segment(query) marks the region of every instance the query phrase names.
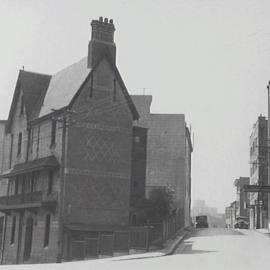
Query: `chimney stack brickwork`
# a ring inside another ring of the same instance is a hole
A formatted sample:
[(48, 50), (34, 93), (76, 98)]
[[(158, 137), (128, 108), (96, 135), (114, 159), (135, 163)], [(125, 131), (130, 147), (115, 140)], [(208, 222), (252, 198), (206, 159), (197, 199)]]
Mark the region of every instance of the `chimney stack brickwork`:
[(115, 28), (112, 19), (108, 20), (106, 17), (103, 21), (103, 17), (100, 17), (99, 20), (92, 20), (91, 24), (92, 28), (92, 33), (88, 48), (88, 68), (93, 68), (97, 63), (102, 55), (109, 52), (111, 59), (114, 63), (115, 65), (116, 57), (116, 47), (114, 41), (114, 34)]

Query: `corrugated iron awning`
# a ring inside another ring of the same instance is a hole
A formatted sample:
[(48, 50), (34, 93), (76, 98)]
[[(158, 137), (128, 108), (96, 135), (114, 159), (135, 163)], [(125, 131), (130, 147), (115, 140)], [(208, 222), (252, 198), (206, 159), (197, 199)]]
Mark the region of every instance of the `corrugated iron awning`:
[(0, 178), (4, 178), (13, 177), (19, 175), (21, 175), (36, 171), (38, 171), (51, 168), (55, 168), (59, 166), (59, 162), (57, 160), (55, 156), (50, 156), (46, 157), (30, 161), (24, 163), (16, 164), (12, 169), (5, 172), (1, 175), (0, 174)]

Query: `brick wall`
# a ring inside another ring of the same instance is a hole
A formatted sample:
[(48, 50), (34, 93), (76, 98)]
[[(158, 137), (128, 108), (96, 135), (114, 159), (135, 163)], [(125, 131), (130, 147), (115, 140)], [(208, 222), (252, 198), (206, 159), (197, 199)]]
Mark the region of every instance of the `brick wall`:
[[(128, 224), (129, 206), (132, 132), (132, 115), (125, 98), (122, 92), (118, 81), (114, 82), (115, 76), (106, 60), (104, 59), (96, 69), (92, 78), (87, 81), (75, 102), (72, 109), (79, 113), (74, 115), (75, 125), (71, 126), (68, 131), (67, 156), (65, 209), (67, 222), (85, 223), (95, 225), (123, 225)], [(115, 86), (115, 102), (113, 99), (114, 91)]]
[[(19, 263), (29, 263), (52, 262), (56, 262), (57, 246), (57, 239), (58, 223), (56, 215), (51, 213), (44, 210), (40, 210), (37, 214), (33, 214), (29, 211), (25, 211), (23, 215), (22, 229), (21, 240), (21, 251), (19, 255)], [(7, 217), (6, 238), (4, 250), (4, 257), (3, 264), (15, 264), (16, 260), (18, 247), (19, 237), (18, 230), (19, 232), (19, 220), (20, 218), (18, 212), (13, 212)], [(33, 229), (32, 248), (30, 259), (26, 262), (23, 261), (25, 239), (26, 221), (28, 217), (33, 217), (34, 223)], [(49, 243), (47, 247), (44, 247), (45, 220), (47, 214), (51, 214), (51, 222), (49, 239)], [(11, 234), (12, 222), (13, 216), (16, 216), (16, 221), (15, 240), (14, 245), (10, 243), (11, 238)]]

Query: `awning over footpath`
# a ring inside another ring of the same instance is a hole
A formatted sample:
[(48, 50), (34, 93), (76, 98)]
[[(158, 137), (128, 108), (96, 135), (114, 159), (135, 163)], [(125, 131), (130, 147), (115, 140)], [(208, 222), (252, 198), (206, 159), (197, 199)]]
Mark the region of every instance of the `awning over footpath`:
[(38, 171), (46, 169), (55, 168), (59, 166), (59, 162), (57, 160), (55, 156), (50, 156), (46, 157), (30, 161), (23, 163), (17, 164), (11, 169), (5, 172), (1, 175), (0, 174), (0, 178), (5, 178), (14, 177), (14, 176), (26, 174), (31, 172)]

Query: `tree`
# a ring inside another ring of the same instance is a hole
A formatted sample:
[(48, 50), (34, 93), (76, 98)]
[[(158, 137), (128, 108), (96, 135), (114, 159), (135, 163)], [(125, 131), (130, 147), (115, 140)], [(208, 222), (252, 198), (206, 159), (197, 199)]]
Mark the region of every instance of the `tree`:
[(144, 223), (148, 220), (153, 221), (160, 221), (170, 216), (173, 208), (173, 195), (174, 191), (171, 188), (167, 187), (160, 187), (153, 189), (150, 193), (150, 194), (149, 198), (145, 198), (139, 201), (138, 202), (136, 206), (137, 218), (138, 222), (140, 223)]

